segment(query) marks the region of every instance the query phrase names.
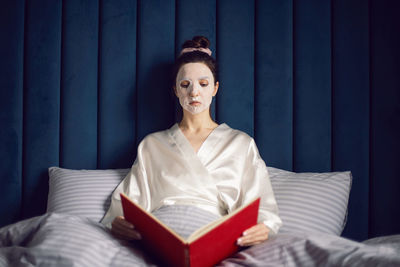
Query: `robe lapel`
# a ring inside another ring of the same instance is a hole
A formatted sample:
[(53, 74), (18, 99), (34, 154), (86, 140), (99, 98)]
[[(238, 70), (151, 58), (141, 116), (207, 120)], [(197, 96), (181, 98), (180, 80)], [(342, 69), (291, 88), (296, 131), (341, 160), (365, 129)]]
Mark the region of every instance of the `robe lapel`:
[(204, 142), (200, 148), (197, 154), (198, 157), (205, 167), (206, 165), (207, 167), (207, 161), (208, 163), (210, 157), (212, 157), (213, 150), (218, 146), (218, 144), (221, 140), (222, 137), (223, 139), (224, 134), (223, 134), (227, 128), (230, 128), (224, 123), (223, 123), (213, 130)]
[(171, 141), (176, 144), (177, 151), (187, 164), (190, 165), (190, 169), (196, 173), (200, 174), (202, 176), (209, 176), (208, 170), (206, 169), (191, 146), (189, 142), (179, 128), (178, 124), (177, 123), (171, 128), (170, 129), (170, 136), (172, 140)]
[[(219, 204), (223, 203), (222, 198), (217, 186), (216, 182), (207, 168), (205, 163), (212, 157), (214, 158), (212, 154), (216, 146), (230, 129), (229, 125), (222, 124), (212, 131), (202, 145), (197, 154), (195, 152), (190, 143), (179, 128), (178, 124), (176, 124), (172, 127), (171, 127), (169, 132), (172, 144), (172, 146), (176, 148), (176, 153), (179, 153), (188, 166), (188, 170), (193, 174), (190, 178), (200, 191), (201, 188), (206, 189), (205, 192), (214, 196)], [(226, 207), (220, 206), (221, 213), (226, 211)]]
[(204, 167), (206, 167), (205, 164), (212, 151), (217, 145), (220, 140), (223, 136), (222, 132), (223, 133), (226, 128), (229, 128), (225, 123), (221, 124), (214, 129), (206, 139), (201, 146), (197, 153), (197, 155), (190, 143), (179, 128), (177, 122), (170, 130), (170, 134), (180, 151), (180, 152), (184, 154), (184, 157), (190, 158), (191, 161), (195, 161), (199, 163)]
[(170, 129), (170, 135), (178, 150), (180, 150), (177, 152), (182, 154), (180, 155), (185, 158), (188, 163), (193, 168), (195, 168), (196, 173), (201, 173), (203, 177), (206, 176), (210, 176), (208, 170), (205, 165), (206, 156), (210, 153), (221, 138), (220, 132), (222, 128), (225, 128), (226, 124), (222, 124), (212, 131), (205, 141), (204, 141), (197, 154), (192, 147), (190, 143), (179, 128), (177, 123), (172, 127)]

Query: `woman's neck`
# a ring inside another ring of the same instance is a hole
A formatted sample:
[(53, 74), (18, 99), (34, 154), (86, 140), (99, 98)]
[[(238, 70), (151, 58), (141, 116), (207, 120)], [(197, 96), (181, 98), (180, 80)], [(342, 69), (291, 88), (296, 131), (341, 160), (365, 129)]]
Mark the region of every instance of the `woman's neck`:
[(196, 132), (200, 131), (205, 128), (212, 129), (213, 129), (219, 125), (216, 123), (211, 119), (209, 110), (207, 109), (200, 113), (194, 115), (184, 110), (183, 117), (180, 123), (179, 122), (179, 127), (182, 129), (191, 131)]

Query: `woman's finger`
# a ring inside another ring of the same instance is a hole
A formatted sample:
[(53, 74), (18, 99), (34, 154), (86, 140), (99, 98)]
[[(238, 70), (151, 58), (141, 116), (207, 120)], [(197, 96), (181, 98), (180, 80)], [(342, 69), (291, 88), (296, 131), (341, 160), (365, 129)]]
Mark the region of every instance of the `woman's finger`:
[(257, 234), (252, 234), (238, 239), (238, 245), (243, 246), (248, 246), (260, 243), (268, 239), (268, 234), (266, 233), (261, 233)]
[(132, 228), (129, 228), (124, 225), (116, 223), (117, 224), (113, 224), (112, 226), (112, 230), (115, 231), (121, 232), (125, 232), (136, 231)]
[(122, 231), (127, 230), (132, 230), (134, 229), (134, 225), (128, 222), (123, 219), (119, 218), (116, 218), (112, 223), (112, 228), (121, 229)]
[(134, 228), (134, 225), (128, 221), (126, 220), (125, 219), (123, 216), (118, 216), (114, 221), (115, 223), (123, 225), (129, 228)]
[(112, 228), (112, 233), (116, 235), (117, 236), (122, 237), (125, 239), (131, 239), (129, 240), (136, 239), (141, 239), (140, 233), (134, 230), (128, 229), (118, 228), (114, 228), (113, 230)]
[(258, 224), (257, 224), (248, 229), (243, 232), (243, 235), (246, 236), (246, 235), (256, 233), (263, 230), (269, 231), (269, 229), (264, 225), (266, 224), (260, 223)]
[(122, 235), (122, 234), (116, 232), (112, 232), (112, 235), (119, 239), (126, 240), (132, 240), (130, 237)]
[(121, 233), (119, 234), (124, 234), (132, 236), (136, 235), (139, 233), (136, 230), (129, 228), (123, 225), (115, 224), (114, 226), (113, 224), (112, 231), (114, 232)]
[(132, 224), (127, 221), (121, 216), (117, 217), (116, 217), (112, 223), (112, 225), (111, 232), (118, 237), (124, 239), (132, 240), (133, 239), (140, 239), (141, 237), (139, 232), (135, 230), (133, 224)]
[(262, 242), (268, 239), (269, 232), (269, 228), (262, 223), (260, 223), (244, 231), (243, 236), (241, 237), (237, 240), (237, 244), (241, 246), (247, 246), (257, 244)]
[(238, 240), (238, 244), (241, 245), (248, 245), (256, 242), (263, 241), (267, 240), (268, 238), (268, 234), (266, 233), (256, 233), (258, 234), (253, 234), (243, 237), (239, 238)]

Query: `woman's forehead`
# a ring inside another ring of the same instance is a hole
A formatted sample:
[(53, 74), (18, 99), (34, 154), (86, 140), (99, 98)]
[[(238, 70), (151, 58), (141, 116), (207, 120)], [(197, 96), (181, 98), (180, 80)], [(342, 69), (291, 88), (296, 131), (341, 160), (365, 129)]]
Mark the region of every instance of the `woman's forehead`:
[(208, 66), (202, 63), (188, 63), (183, 65), (180, 69), (178, 73), (179, 80), (185, 78), (195, 78), (200, 79), (209, 78), (213, 77), (211, 71), (208, 67)]

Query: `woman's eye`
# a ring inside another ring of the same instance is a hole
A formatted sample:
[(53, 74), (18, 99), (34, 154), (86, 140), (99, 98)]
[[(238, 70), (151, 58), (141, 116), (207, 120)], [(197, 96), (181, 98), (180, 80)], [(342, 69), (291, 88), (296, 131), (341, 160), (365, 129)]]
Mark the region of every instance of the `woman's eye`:
[(200, 85), (203, 87), (207, 87), (208, 86), (208, 82), (206, 81), (204, 82), (200, 82)]
[(182, 83), (179, 85), (183, 88), (188, 88), (189, 84), (190, 83)]

